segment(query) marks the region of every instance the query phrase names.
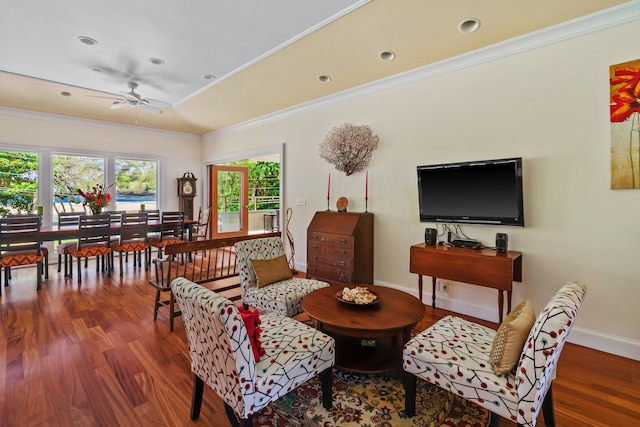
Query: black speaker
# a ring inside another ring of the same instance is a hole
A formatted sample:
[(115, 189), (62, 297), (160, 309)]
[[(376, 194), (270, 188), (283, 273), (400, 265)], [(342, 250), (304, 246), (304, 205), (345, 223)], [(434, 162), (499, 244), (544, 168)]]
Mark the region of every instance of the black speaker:
[(426, 228), (425, 231), (425, 243), (428, 245), (435, 245), (437, 242), (437, 229), (431, 228)]
[(496, 244), (495, 242), (496, 251), (500, 253), (506, 253), (508, 248), (508, 235), (505, 233), (496, 233)]

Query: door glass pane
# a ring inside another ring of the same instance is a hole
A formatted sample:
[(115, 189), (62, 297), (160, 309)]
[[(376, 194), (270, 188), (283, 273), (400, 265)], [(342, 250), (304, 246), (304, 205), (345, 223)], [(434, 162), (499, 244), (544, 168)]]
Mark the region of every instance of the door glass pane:
[(142, 209), (144, 204), (144, 210), (154, 209), (158, 209), (157, 196), (157, 161), (150, 161), (127, 159), (116, 159), (116, 205), (115, 210), (122, 211), (136, 211)]
[[(90, 214), (89, 208), (85, 209), (82, 204), (84, 200), (78, 193), (78, 189), (85, 191), (89, 190), (93, 187), (101, 184), (104, 185), (104, 170), (105, 160), (101, 157), (94, 157), (78, 155), (53, 155), (53, 190), (54, 198), (53, 202), (54, 212), (80, 212), (84, 211)], [(54, 222), (57, 222), (57, 215), (54, 215)]]
[(242, 222), (241, 196), (242, 192), (242, 174), (239, 172), (225, 171), (218, 171), (217, 179), (218, 185), (218, 232), (227, 232), (240, 231)]
[(37, 196), (38, 192), (38, 155), (35, 153), (12, 151), (0, 151), (0, 217), (5, 217), (9, 214), (13, 214), (36, 213), (38, 204)]

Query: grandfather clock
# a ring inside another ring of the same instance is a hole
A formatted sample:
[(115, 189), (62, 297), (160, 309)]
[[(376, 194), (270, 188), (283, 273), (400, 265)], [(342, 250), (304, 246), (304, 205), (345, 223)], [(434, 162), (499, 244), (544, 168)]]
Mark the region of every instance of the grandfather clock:
[(179, 210), (184, 212), (185, 218), (186, 219), (194, 220), (194, 198), (196, 195), (196, 182), (197, 180), (192, 173), (186, 172), (181, 178), (177, 178), (178, 183)]

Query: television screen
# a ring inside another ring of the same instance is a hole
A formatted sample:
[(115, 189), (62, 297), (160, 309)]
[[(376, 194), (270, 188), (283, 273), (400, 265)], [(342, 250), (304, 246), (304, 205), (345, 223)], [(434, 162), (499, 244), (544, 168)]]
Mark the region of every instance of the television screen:
[(420, 218), (420, 222), (462, 223), (494, 225), (524, 226), (524, 219), (522, 185), (522, 158), (517, 158), (432, 165), (417, 166)]

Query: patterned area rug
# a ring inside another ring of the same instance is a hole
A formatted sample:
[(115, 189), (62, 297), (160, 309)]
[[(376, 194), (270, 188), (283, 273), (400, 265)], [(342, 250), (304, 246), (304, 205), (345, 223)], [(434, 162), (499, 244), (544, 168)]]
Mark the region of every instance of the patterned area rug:
[(321, 382), (316, 378), (308, 382), (274, 402), (253, 417), (253, 425), (259, 427), (299, 427), (316, 426), (327, 427), (331, 426), (350, 427), (447, 427), (485, 427), (489, 425), (490, 416), (489, 411), (419, 379), (417, 385), (416, 415), (408, 419), (404, 413), (404, 390), (402, 384), (402, 371), (398, 370), (388, 374), (374, 375), (361, 375), (333, 369), (333, 405), (330, 411), (324, 410), (320, 398)]

